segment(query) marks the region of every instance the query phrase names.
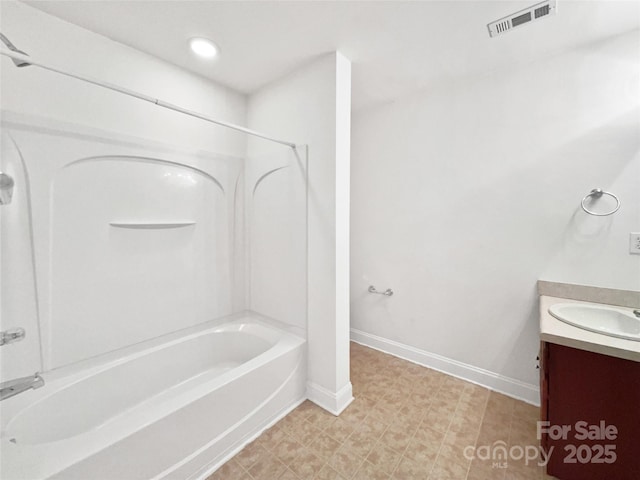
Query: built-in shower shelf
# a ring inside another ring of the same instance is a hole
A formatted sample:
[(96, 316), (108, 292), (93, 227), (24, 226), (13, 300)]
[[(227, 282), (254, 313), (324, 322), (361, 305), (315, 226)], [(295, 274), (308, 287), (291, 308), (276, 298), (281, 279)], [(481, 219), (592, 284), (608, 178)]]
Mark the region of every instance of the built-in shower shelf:
[(197, 223), (193, 221), (177, 221), (173, 222), (110, 222), (111, 226), (116, 228), (133, 229), (172, 229), (185, 227), (194, 225)]

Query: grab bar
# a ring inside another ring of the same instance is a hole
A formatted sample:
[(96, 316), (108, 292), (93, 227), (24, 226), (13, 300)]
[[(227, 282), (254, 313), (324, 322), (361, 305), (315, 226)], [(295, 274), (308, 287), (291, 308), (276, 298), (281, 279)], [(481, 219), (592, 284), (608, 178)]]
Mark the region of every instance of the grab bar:
[(392, 296), (394, 292), (393, 291), (393, 290), (389, 288), (383, 292), (376, 289), (375, 286), (371, 285), (370, 285), (368, 289), (368, 292), (376, 294), (379, 294), (387, 296)]
[[(581, 205), (582, 209), (587, 213), (594, 216), (608, 216), (618, 211), (621, 205), (621, 203), (617, 196), (612, 193), (605, 191), (601, 189), (592, 189), (590, 193), (585, 196), (582, 200)], [(616, 205), (614, 209), (609, 212), (603, 213), (597, 213), (590, 210), (585, 206), (585, 202), (589, 197), (599, 198), (603, 195), (607, 195), (612, 197), (616, 201)]]

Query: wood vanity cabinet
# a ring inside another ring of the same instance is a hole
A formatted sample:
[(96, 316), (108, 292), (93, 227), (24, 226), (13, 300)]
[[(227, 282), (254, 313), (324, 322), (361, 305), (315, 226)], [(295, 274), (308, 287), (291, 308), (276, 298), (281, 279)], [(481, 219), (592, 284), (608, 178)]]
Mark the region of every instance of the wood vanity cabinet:
[[(541, 435), (541, 445), (547, 451), (554, 448), (547, 466), (547, 473), (561, 480), (640, 480), (640, 362), (633, 361), (546, 342), (541, 343), (541, 420), (558, 427)], [(592, 436), (613, 436), (612, 429), (607, 426), (615, 426), (617, 433), (615, 440), (599, 438), (582, 439), (586, 431)], [(565, 436), (560, 433), (561, 426), (569, 426)], [(614, 451), (615, 461), (611, 461)]]

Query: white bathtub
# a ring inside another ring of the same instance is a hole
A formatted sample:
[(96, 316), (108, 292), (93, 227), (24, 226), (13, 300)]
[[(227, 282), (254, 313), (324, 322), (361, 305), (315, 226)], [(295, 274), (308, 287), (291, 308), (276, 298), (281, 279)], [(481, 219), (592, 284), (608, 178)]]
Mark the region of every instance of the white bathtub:
[(200, 478), (258, 432), (287, 411), (304, 397), (305, 371), (305, 341), (298, 336), (272, 326), (255, 314), (246, 314), (221, 325), (205, 325), (146, 344), (131, 348), (125, 352), (93, 360), (72, 371), (44, 373), (45, 387), (7, 399), (0, 404), (2, 430), (0, 444), (1, 478), (6, 480), (54, 478), (67, 479), (101, 479)]

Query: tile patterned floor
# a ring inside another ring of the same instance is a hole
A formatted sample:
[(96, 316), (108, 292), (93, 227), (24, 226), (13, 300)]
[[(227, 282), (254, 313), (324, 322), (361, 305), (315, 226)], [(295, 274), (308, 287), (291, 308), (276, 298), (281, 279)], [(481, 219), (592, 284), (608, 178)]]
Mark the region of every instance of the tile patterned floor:
[(464, 381), (362, 346), (351, 343), (351, 380), (353, 384), (355, 400), (339, 417), (333, 416), (310, 402), (306, 401), (249, 445), (206, 480), (348, 480), (409, 479), (430, 480), (502, 480), (551, 479), (535, 462), (509, 460), (501, 469), (490, 461), (469, 460), (464, 456), (465, 446), (490, 446), (501, 440), (507, 447), (537, 445), (536, 424), (539, 414), (538, 408)]

